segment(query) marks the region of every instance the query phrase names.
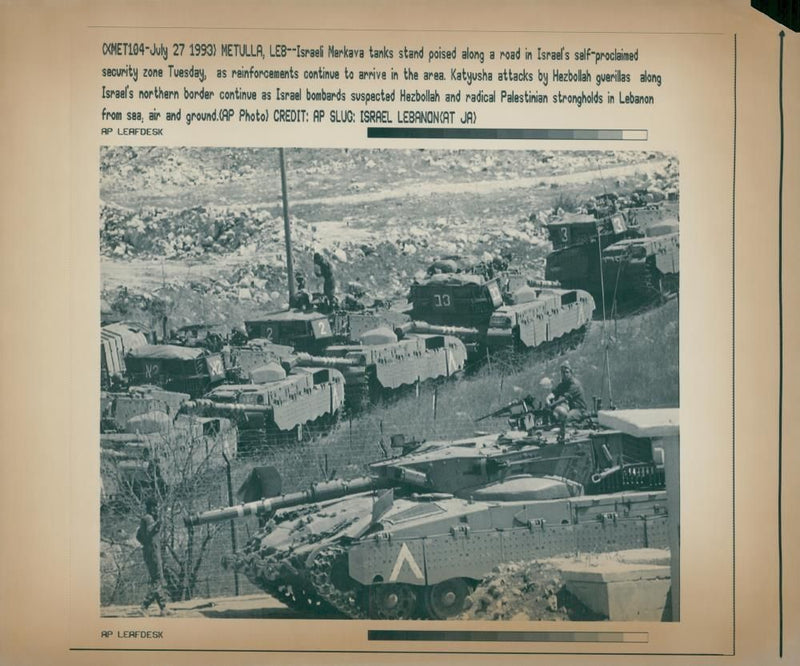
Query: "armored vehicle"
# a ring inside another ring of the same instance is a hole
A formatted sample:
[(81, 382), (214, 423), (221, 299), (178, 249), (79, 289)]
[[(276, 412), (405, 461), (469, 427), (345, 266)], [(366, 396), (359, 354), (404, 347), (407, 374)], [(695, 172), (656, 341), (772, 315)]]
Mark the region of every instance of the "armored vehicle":
[(224, 381), (226, 374), (225, 363), (221, 353), (212, 353), (202, 348), (160, 344), (140, 346), (129, 351), (125, 358), (128, 380), (131, 385), (152, 384), (168, 390), (187, 393), (194, 398), (202, 395), (214, 386)]
[(509, 432), (454, 441), (416, 442), (397, 437), (391, 439), (399, 455), (371, 464), (366, 478), (322, 482), (307, 490), (278, 496), (280, 484), (263, 484), (260, 499), (187, 517), (190, 526), (256, 514), (261, 527), (241, 551), (227, 560), (227, 565), (246, 574), (251, 581), (286, 604), (311, 613), (336, 611), (350, 618), (452, 618), (461, 612), (470, 589), (500, 563), (569, 554), (646, 547), (665, 547), (668, 542), (664, 470), (656, 440), (598, 428), (570, 432), (560, 441), (548, 430)]
[(429, 380), (455, 376), (463, 370), (466, 362), (466, 349), (460, 340), (450, 335), (434, 334), (423, 335), (409, 334), (399, 341), (396, 332), (408, 318), (399, 313), (384, 311), (378, 313), (362, 312), (357, 313), (337, 312), (327, 316), (318, 312), (284, 311), (246, 322), (248, 336), (265, 338), (282, 345), (291, 345), (300, 352), (292, 363), (311, 368), (335, 368), (345, 376), (348, 407), (358, 409), (368, 402), (373, 402), (400, 388)]
[(315, 311), (288, 310), (268, 314), (258, 319), (245, 321), (245, 327), (248, 338), (253, 339), (265, 339), (277, 344), (290, 346), (299, 351), (316, 354), (321, 352), (336, 340), (328, 316), (322, 313)]
[(587, 290), (596, 300), (602, 299), (603, 289), (601, 282), (601, 251), (616, 241), (641, 236), (638, 226), (630, 225), (625, 215), (621, 212), (616, 212), (611, 215), (598, 217), (590, 214), (568, 213), (548, 225), (549, 238), (553, 246), (553, 252), (546, 258), (545, 279), (558, 282), (564, 288)]
[(233, 419), (239, 427), (239, 440), (241, 447), (253, 447), (286, 440), (297, 441), (303, 438), (305, 427), (312, 424), (326, 426), (336, 419), (344, 403), (344, 376), (335, 368), (307, 368), (295, 367), (288, 372), (277, 361), (253, 368), (250, 372), (252, 383), (224, 384), (217, 386), (200, 398), (185, 403), (182, 409), (188, 413), (208, 417), (225, 417)]
[(136, 324), (120, 323), (114, 323), (101, 327), (100, 363), (101, 369), (101, 389), (110, 389), (112, 384), (121, 381), (127, 372), (125, 360), (126, 354), (134, 349), (148, 344), (146, 332), (142, 327)]
[(222, 418), (200, 418), (182, 415), (173, 418), (160, 410), (138, 414), (130, 418), (121, 431), (101, 434), (101, 464), (102, 502), (107, 503), (130, 500), (134, 496), (147, 496), (157, 489), (162, 492), (168, 487), (178, 485), (211, 468), (222, 466), (224, 462), (223, 453), (230, 459), (237, 455), (237, 429), (230, 420)]
[[(486, 348), (514, 348), (519, 350), (536, 348), (546, 343), (580, 337), (591, 321), (594, 308), (594, 300), (590, 294), (581, 290), (537, 287), (538, 283), (517, 277), (494, 277), (487, 280), (483, 276), (470, 273), (439, 273), (411, 286), (409, 298), (412, 305), (411, 315), (416, 322), (408, 328), (412, 330), (447, 333), (461, 337), (473, 355), (478, 355)], [(521, 283), (515, 290), (514, 282)]]
[(584, 332), (591, 321), (595, 306), (593, 296), (582, 290), (568, 290), (556, 288), (530, 288), (518, 290), (515, 294), (514, 303), (497, 309), (491, 316), (486, 336), (487, 345), (492, 348), (509, 347), (520, 349), (536, 348), (551, 342), (570, 344)]
[(166, 391), (156, 386), (147, 385), (131, 387), (124, 391), (116, 392), (101, 392), (101, 432), (125, 432), (129, 422), (133, 418), (146, 414), (161, 413), (170, 420), (176, 417), (182, 405), (190, 399), (190, 394)]
[(408, 299), (411, 304), (411, 317), (416, 321), (423, 321), (433, 325), (454, 326), (479, 329), (486, 326), (492, 313), (504, 304), (500, 281), (497, 277), (487, 280), (481, 275), (464, 272), (436, 273), (412, 285)]
[(662, 300), (669, 294), (677, 293), (679, 285), (679, 234), (677, 221), (667, 221), (649, 226), (646, 237), (619, 241), (607, 247), (603, 252), (603, 266), (609, 296), (614, 300), (630, 304)]
[[(257, 444), (280, 439), (282, 434), (291, 439), (301, 439), (305, 425), (314, 423), (324, 425), (334, 421), (343, 405), (344, 377), (335, 369), (307, 369), (298, 367), (298, 355), (289, 347), (274, 344), (266, 340), (252, 340), (241, 346), (224, 346), (221, 352), (213, 354), (202, 348), (167, 345), (147, 345), (128, 356), (129, 378), (134, 381), (145, 377), (158, 386), (131, 387), (127, 393), (105, 393), (102, 399), (103, 427), (107, 430), (120, 430), (131, 416), (146, 412), (160, 412), (173, 418), (179, 411), (202, 417), (221, 417), (233, 419), (240, 425), (239, 431), (242, 444)], [(160, 386), (184, 388), (185, 394), (164, 390)]]
[(345, 380), (347, 404), (354, 408), (375, 402), (397, 390), (430, 379), (448, 378), (458, 375), (465, 367), (467, 352), (463, 343), (454, 336), (412, 334), (399, 341), (393, 331), (377, 329), (371, 333), (362, 336), (362, 344), (334, 345), (327, 348), (323, 357), (299, 353), (297, 363), (301, 366), (312, 367), (334, 367), (343, 373)]
[[(670, 240), (637, 242), (637, 240), (665, 234), (664, 227), (675, 227), (670, 231), (677, 234), (677, 221), (669, 218), (677, 214), (677, 202), (663, 201), (664, 195), (658, 191), (638, 190), (623, 200), (610, 193), (596, 198), (588, 213), (567, 213), (547, 225), (553, 252), (546, 258), (545, 279), (557, 282), (563, 287), (587, 290), (598, 301), (605, 296), (606, 304), (633, 305), (647, 295), (651, 298), (660, 292), (677, 290), (678, 261), (677, 236)], [(645, 285), (637, 276), (638, 268), (627, 272), (633, 282), (629, 287), (626, 283), (627, 278), (619, 271), (620, 263), (630, 248), (636, 254), (667, 256), (656, 269), (661, 275), (662, 290), (658, 288), (659, 280), (654, 276), (652, 285)]]

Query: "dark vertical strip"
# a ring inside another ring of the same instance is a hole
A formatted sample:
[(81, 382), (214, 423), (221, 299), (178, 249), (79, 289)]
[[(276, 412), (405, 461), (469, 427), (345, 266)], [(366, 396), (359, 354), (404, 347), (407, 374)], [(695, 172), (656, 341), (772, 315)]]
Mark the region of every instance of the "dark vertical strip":
[(735, 381), (736, 367), (736, 248), (735, 244), (736, 234), (736, 161), (737, 139), (737, 69), (738, 63), (737, 34), (734, 34), (733, 85), (733, 126), (732, 211), (732, 370), (732, 442), (733, 446), (732, 461), (733, 489), (733, 510), (732, 514), (733, 528), (733, 551), (732, 570), (733, 582), (732, 593), (733, 597), (732, 630), (732, 640), (733, 654), (736, 654), (736, 491), (736, 385)]
[(784, 624), (783, 601), (783, 545), (782, 522), (782, 458), (784, 363), (783, 294), (783, 205), (784, 147), (783, 75), (783, 50), (785, 33), (781, 30), (780, 35), (779, 64), (779, 97), (780, 143), (778, 209), (778, 285), (779, 307), (779, 386), (778, 409), (778, 542), (779, 622), (779, 657), (783, 657)]

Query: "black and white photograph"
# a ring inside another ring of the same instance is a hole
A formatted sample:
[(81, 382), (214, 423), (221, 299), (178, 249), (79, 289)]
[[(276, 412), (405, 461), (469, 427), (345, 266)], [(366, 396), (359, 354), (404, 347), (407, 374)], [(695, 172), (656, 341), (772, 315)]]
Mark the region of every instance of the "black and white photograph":
[(100, 149), (99, 215), (100, 285), (100, 613), (102, 617), (163, 616), (225, 618), (571, 621), (679, 621), (679, 352), (680, 156), (655, 151), (257, 148), (109, 146)]

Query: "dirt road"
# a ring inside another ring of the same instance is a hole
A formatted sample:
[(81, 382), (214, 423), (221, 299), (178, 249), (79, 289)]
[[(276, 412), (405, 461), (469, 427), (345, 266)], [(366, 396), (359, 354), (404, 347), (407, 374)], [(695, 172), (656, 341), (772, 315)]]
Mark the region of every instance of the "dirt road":
[[(236, 597), (221, 597), (210, 599), (194, 599), (189, 601), (172, 603), (168, 607), (173, 614), (168, 617), (190, 618), (199, 617), (216, 618), (285, 619), (301, 619), (305, 617), (318, 617), (314, 615), (304, 615), (287, 607), (268, 595), (248, 595)], [(139, 606), (133, 605), (125, 606), (101, 606), (101, 617), (112, 618), (120, 618), (141, 617)], [(154, 605), (150, 610), (153, 616), (159, 616), (158, 608)]]

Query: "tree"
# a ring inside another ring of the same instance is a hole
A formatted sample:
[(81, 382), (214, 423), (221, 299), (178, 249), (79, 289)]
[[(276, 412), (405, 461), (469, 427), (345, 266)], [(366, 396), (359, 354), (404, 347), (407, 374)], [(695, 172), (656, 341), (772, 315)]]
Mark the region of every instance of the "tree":
[[(162, 413), (152, 412), (129, 420), (128, 429), (134, 432), (118, 435), (109, 435), (102, 438), (102, 461), (101, 468), (104, 496), (106, 531), (114, 532), (113, 522), (129, 524), (143, 514), (146, 498), (153, 497), (157, 501), (161, 528), (162, 558), (167, 590), (173, 601), (186, 600), (195, 594), (200, 569), (210, 546), (223, 525), (217, 524), (196, 528), (185, 525), (184, 518), (208, 507), (212, 497), (224, 498), (225, 478), (221, 470), (224, 463), (223, 450), (236, 455), (237, 428), (227, 419), (180, 416), (174, 421)], [(117, 563), (117, 577), (144, 570)], [(139, 549), (133, 549), (128, 556), (142, 558)], [(122, 590), (119, 580), (105, 582)]]

